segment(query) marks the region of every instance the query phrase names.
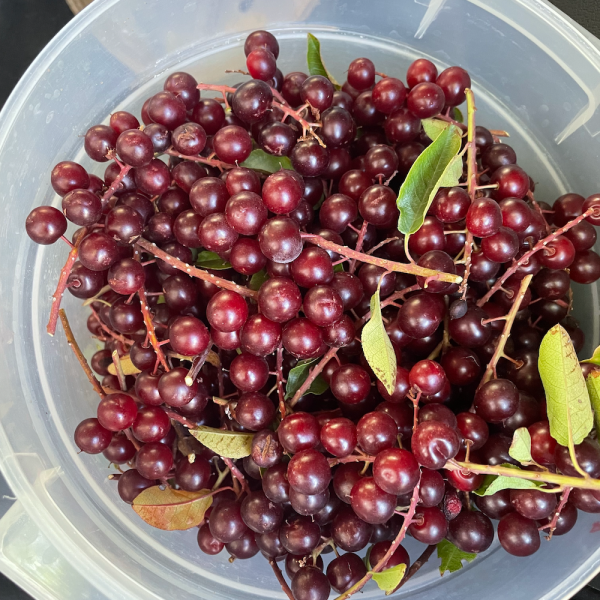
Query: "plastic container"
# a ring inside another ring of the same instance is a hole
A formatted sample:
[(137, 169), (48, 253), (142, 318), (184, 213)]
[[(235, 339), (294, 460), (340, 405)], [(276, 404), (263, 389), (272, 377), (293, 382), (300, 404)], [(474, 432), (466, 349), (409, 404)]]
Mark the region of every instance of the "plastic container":
[[(223, 71), (245, 67), (242, 49), (245, 34), (260, 27), (274, 31), (281, 42), (280, 69), (305, 70), (305, 40), (308, 30), (319, 36), (327, 65), (341, 80), (351, 58), (369, 56), (381, 71), (404, 78), (407, 66), (417, 56), (429, 56), (440, 68), (457, 63), (471, 71), (478, 105), (477, 120), (493, 128), (509, 130), (521, 164), (535, 177), (538, 199), (550, 201), (569, 190), (586, 195), (599, 190), (600, 120), (600, 52), (596, 41), (543, 0), (338, 0), (220, 0), (97, 0), (66, 27), (35, 61), (11, 96), (0, 117), (0, 185), (2, 204), (0, 223), (0, 378), (3, 384), (0, 417), (0, 465), (18, 500), (0, 522), (0, 568), (38, 598), (117, 600), (162, 598), (226, 600), (284, 597), (266, 562), (259, 557), (230, 566), (224, 553), (214, 558), (200, 554), (194, 532), (166, 533), (148, 527), (118, 497), (103, 459), (77, 454), (71, 434), (79, 421), (95, 413), (96, 398), (59, 331), (54, 339), (45, 334), (51, 294), (67, 252), (63, 247), (36, 247), (24, 233), (24, 218), (35, 205), (58, 202), (49, 185), (49, 171), (57, 161), (71, 158), (102, 174), (103, 165), (92, 166), (82, 151), (82, 134), (119, 107), (139, 112), (143, 98), (160, 89), (167, 72), (186, 68), (202, 82), (236, 82), (238, 78)], [(546, 544), (530, 559), (516, 559), (495, 546), (457, 574), (440, 577), (434, 559), (397, 594), (415, 600), (468, 600), (479, 598), (484, 585), (487, 598), (559, 599), (569, 597), (593, 575), (600, 561), (600, 538), (593, 525), (597, 517), (581, 513), (574, 533)], [(598, 286), (590, 286), (577, 292), (576, 312), (588, 333), (585, 355), (598, 344), (599, 322)], [(94, 349), (76, 301), (67, 294), (65, 303), (77, 336), (90, 354)], [(361, 597), (371, 598), (382, 594), (371, 583)], [(407, 543), (413, 561), (421, 550), (412, 539)]]

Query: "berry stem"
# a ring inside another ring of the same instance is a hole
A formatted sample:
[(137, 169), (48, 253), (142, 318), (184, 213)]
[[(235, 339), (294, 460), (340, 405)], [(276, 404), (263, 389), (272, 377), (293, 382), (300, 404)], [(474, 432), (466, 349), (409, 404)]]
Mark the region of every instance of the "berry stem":
[(334, 600), (345, 600), (364, 587), (364, 586), (372, 577), (374, 573), (377, 573), (383, 569), (387, 562), (397, 549), (403, 540), (415, 514), (419, 497), (420, 481), (415, 487), (412, 494), (411, 501), (407, 514), (400, 531), (385, 554), (381, 559), (365, 576), (349, 589)]
[(127, 389), (125, 375), (122, 366), (118, 351), (114, 350), (112, 353), (112, 359), (117, 375), (118, 380), (121, 391), (126, 391)]
[(229, 109), (229, 105), (226, 97), (227, 93), (235, 93), (236, 89), (232, 87), (224, 85), (209, 84), (199, 83), (196, 88), (202, 91), (203, 90), (207, 90), (219, 92), (222, 94), (225, 106)]
[(222, 161), (213, 159), (205, 158), (201, 156), (196, 156), (184, 155), (170, 148), (164, 152), (165, 154), (186, 160), (200, 163), (219, 168), (222, 172), (225, 168), (227, 170), (231, 169), (236, 166)]
[(124, 165), (115, 159), (115, 161), (119, 164), (120, 168), (120, 172), (105, 192), (102, 197), (102, 201), (103, 205), (107, 201), (112, 197), (119, 185), (124, 178), (129, 172), (132, 167), (128, 165)]
[(575, 477), (562, 475), (549, 472), (543, 472), (519, 470), (502, 466), (482, 465), (469, 462), (460, 462), (452, 460), (447, 462), (443, 468), (448, 470), (455, 471), (459, 470), (465, 472), (503, 476), (534, 481), (551, 484), (556, 484), (560, 486), (559, 490), (553, 489), (548, 491), (555, 493), (568, 487), (572, 487), (600, 491), (600, 479)]
[(530, 189), (527, 193), (527, 197), (531, 202), (534, 208), (539, 214), (543, 219), (547, 235), (551, 233), (551, 229), (549, 225), (544, 216), (543, 211), (535, 199), (533, 192)]
[(133, 445), (136, 451), (138, 451), (141, 447), (139, 443), (135, 437), (134, 437), (132, 432), (131, 429), (127, 429), (123, 431), (125, 432), (124, 433), (127, 438)]
[(394, 593), (401, 587), (406, 584), (408, 580), (416, 574), (428, 561), (435, 551), (437, 547), (436, 545), (429, 545), (425, 550), (419, 557), (412, 565), (396, 588), (394, 588), (390, 594)]
[(244, 476), (232, 460), (231, 458), (221, 457), (223, 461), (227, 466), (230, 470), (233, 476), (238, 480), (241, 485), (243, 492), (248, 493), (250, 492), (247, 482)]
[(480, 307), (484, 305), (501, 287), (504, 282), (512, 275), (516, 272), (519, 267), (527, 262), (535, 253), (544, 248), (549, 243), (584, 220), (589, 216), (597, 216), (598, 207), (591, 207), (581, 215), (577, 217), (565, 225), (536, 243), (534, 247), (522, 256), (518, 261), (514, 261), (511, 267), (500, 277), (496, 281), (490, 289), (476, 304)]
[(504, 327), (499, 339), (498, 339), (494, 353), (488, 365), (479, 385), (480, 386), (486, 383), (491, 379), (496, 376), (496, 367), (500, 358), (504, 356), (504, 351), (506, 343), (510, 335), (515, 318), (521, 304), (522, 300), (526, 293), (532, 279), (533, 275), (530, 274), (523, 278), (518, 292), (515, 297), (509, 313), (504, 317), (505, 321)]
[(374, 462), (376, 456), (365, 455), (367, 454), (360, 454), (356, 455), (350, 455), (345, 457), (339, 458), (329, 458), (328, 461), (331, 468), (339, 464), (342, 464), (354, 462), (363, 462), (367, 463)]
[(131, 346), (134, 342), (130, 340), (122, 335), (116, 333), (103, 323), (98, 314), (96, 310), (90, 305), (91, 312), (96, 318), (100, 325), (101, 329), (111, 337), (116, 340), (126, 345)]
[(193, 358), (192, 363), (188, 372), (185, 378), (185, 382), (188, 387), (192, 386), (193, 382), (197, 378), (200, 371), (207, 359), (209, 352), (211, 351), (212, 343), (209, 343), (207, 347), (203, 353)]
[(71, 328), (64, 309), (60, 309), (59, 314), (62, 325), (69, 345), (72, 349), (76, 357), (84, 371), (88, 379), (100, 397), (104, 398), (106, 395), (100, 383), (93, 373), (86, 359), (76, 341)]
[(283, 383), (283, 345), (280, 341), (277, 351), (276, 366), (276, 381), (278, 394), (279, 404), (279, 409), (282, 421), (285, 418), (286, 414), (285, 396), (284, 392)]
[(291, 117), (301, 125), (303, 130), (303, 138), (306, 138), (307, 132), (315, 138), (322, 147), (326, 147), (324, 143), (315, 133), (312, 128), (321, 126), (321, 123), (311, 123), (305, 120), (301, 115), (301, 113), (305, 106), (303, 106), (296, 110), (277, 101), (273, 101), (272, 105), (283, 111), (286, 117)]
[(337, 355), (338, 348), (332, 346), (315, 367), (311, 371), (306, 379), (294, 395), (289, 404), (292, 409), (295, 405), (309, 388), (318, 375), (320, 374), (328, 362)]
[(558, 519), (564, 507), (568, 500), (572, 487), (566, 487), (563, 491), (561, 497), (560, 502), (557, 508), (554, 513), (552, 520), (548, 524), (541, 527), (538, 529), (541, 531), (545, 529), (549, 529), (549, 533), (546, 537), (547, 540), (550, 541), (553, 535), (558, 523)]
[(408, 264), (400, 263), (368, 255), (330, 241), (318, 235), (309, 233), (301, 233), (301, 237), (318, 246), (327, 250), (331, 250), (351, 259), (355, 259), (361, 262), (376, 265), (393, 272), (401, 272), (424, 277), (426, 278), (436, 276), (439, 281), (454, 283), (461, 283), (462, 279), (460, 276), (448, 273), (437, 271), (419, 266), (415, 264)]
[(206, 271), (187, 264), (166, 252), (144, 238), (139, 238), (136, 242), (137, 246), (145, 251), (153, 254), (160, 259), (172, 266), (191, 276), (207, 281), (221, 288), (236, 292), (241, 295), (252, 298), (257, 298), (258, 292), (236, 284), (232, 282), (216, 276)]
[(67, 286), (67, 281), (74, 264), (78, 257), (78, 252), (79, 246), (87, 233), (87, 229), (83, 228), (79, 233), (74, 245), (70, 251), (66, 262), (61, 271), (58, 283), (55, 291), (52, 297), (52, 305), (46, 332), (52, 336), (55, 334), (58, 320), (61, 301)]
[(175, 412), (165, 408), (166, 414), (173, 420), (183, 425), (188, 428), (192, 428), (196, 427), (196, 423), (182, 416)]
[(283, 591), (290, 600), (294, 600), (293, 594), (283, 575), (281, 570), (274, 559), (269, 559), (269, 563), (277, 579), (280, 584)]
[[(355, 249), (357, 252), (361, 252), (363, 246), (364, 240), (368, 227), (368, 221), (364, 220), (361, 227), (357, 240)], [(349, 271), (352, 275), (356, 268), (357, 259), (353, 259), (351, 262)]]

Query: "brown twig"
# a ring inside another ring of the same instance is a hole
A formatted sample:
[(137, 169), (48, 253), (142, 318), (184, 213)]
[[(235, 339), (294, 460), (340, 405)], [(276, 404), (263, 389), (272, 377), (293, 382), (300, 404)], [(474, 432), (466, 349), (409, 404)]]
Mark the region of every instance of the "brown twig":
[(311, 371), (306, 379), (294, 395), (289, 404), (292, 409), (295, 405), (310, 387), (313, 382), (330, 360), (336, 356), (338, 348), (332, 346)]
[(491, 378), (496, 376), (496, 367), (500, 358), (505, 357), (504, 350), (507, 341), (510, 335), (511, 331), (516, 315), (519, 310), (522, 300), (526, 293), (532, 279), (533, 275), (530, 274), (523, 278), (518, 292), (515, 297), (509, 313), (504, 317), (505, 321), (503, 330), (499, 338), (493, 355), (488, 365), (479, 385), (480, 386), (488, 382)]
[(78, 257), (79, 246), (87, 233), (87, 229), (83, 228), (79, 233), (75, 242), (69, 253), (67, 260), (61, 271), (58, 283), (55, 291), (52, 297), (52, 304), (49, 319), (47, 326), (47, 333), (53, 336), (55, 333), (58, 320), (61, 301), (67, 286), (67, 281), (74, 264)]
[(104, 398), (106, 395), (100, 383), (93, 373), (76, 341), (72, 331), (64, 309), (60, 309), (58, 312), (67, 340), (77, 359), (84, 371), (88, 379), (100, 397)]
[(563, 509), (568, 500), (572, 488), (566, 487), (563, 491), (560, 501), (559, 505), (555, 511), (551, 520), (548, 524), (541, 527), (538, 529), (541, 531), (545, 529), (549, 529), (549, 533), (546, 537), (547, 540), (550, 541), (555, 531), (557, 526), (558, 520)]
[(124, 178), (129, 172), (132, 167), (128, 165), (122, 165), (115, 157), (115, 161), (120, 167), (120, 172), (105, 192), (102, 197), (102, 202), (103, 204), (111, 198), (117, 189), (119, 185)]
[(185, 382), (188, 387), (193, 385), (193, 384), (205, 362), (212, 347), (212, 342), (209, 343), (203, 353), (193, 358), (192, 364), (185, 378)]
[(461, 283), (462, 277), (457, 275), (433, 270), (421, 267), (415, 264), (408, 264), (400, 263), (368, 255), (330, 241), (318, 235), (309, 233), (301, 233), (301, 237), (314, 244), (324, 249), (336, 252), (351, 259), (356, 259), (361, 262), (372, 264), (379, 266), (389, 271), (406, 273), (427, 278), (437, 276), (437, 280), (452, 283)]
[(249, 489), (248, 484), (244, 476), (232, 460), (231, 458), (221, 457), (223, 461), (230, 470), (232, 475), (238, 480), (242, 487), (242, 489), (245, 493), (249, 493)]
[(425, 550), (419, 557), (411, 566), (401, 581), (398, 585), (390, 594), (394, 593), (404, 585), (421, 569), (428, 561), (435, 551), (437, 547), (436, 545), (429, 545)]
[(127, 388), (126, 383), (125, 375), (122, 367), (118, 351), (114, 350), (112, 353), (112, 360), (115, 368), (121, 391), (126, 391)]
[[(149, 340), (157, 356), (157, 361), (161, 363), (166, 372), (170, 371), (170, 369), (157, 338), (155, 329), (150, 312), (144, 286), (142, 286), (138, 291), (140, 302), (141, 311), (143, 316), (145, 326), (147, 330)], [(154, 370), (156, 371), (156, 366)]]
[(343, 464), (355, 462), (363, 462), (367, 463), (374, 462), (376, 456), (367, 455), (362, 453), (357, 455), (350, 455), (345, 457), (339, 458), (329, 458), (328, 462), (331, 468), (339, 464)]
[(173, 411), (166, 409), (164, 409), (167, 415), (173, 420), (180, 423), (188, 428), (192, 428), (196, 427), (196, 423), (178, 414)]
[[(357, 252), (361, 252), (363, 245), (365, 236), (367, 232), (368, 226), (368, 221), (364, 220), (359, 233), (358, 236), (355, 249)], [(353, 274), (356, 268), (357, 259), (353, 259), (350, 264), (349, 273)]]
[(313, 127), (320, 127), (322, 123), (311, 123), (307, 121), (302, 117), (301, 112), (306, 106), (301, 107), (296, 110), (277, 101), (273, 101), (272, 105), (280, 109), (284, 113), (285, 117), (291, 117), (301, 125), (303, 130), (303, 138), (306, 138), (307, 132), (314, 137), (321, 146), (325, 147), (324, 143), (316, 134), (313, 130)]
[(114, 339), (126, 345), (132, 346), (134, 342), (120, 334), (118, 334), (105, 325), (95, 309), (90, 305), (91, 312), (96, 318), (102, 330)]
[(225, 169), (229, 170), (236, 166), (225, 162), (213, 159), (205, 158), (201, 156), (196, 156), (184, 155), (170, 148), (164, 152), (165, 154), (190, 161), (196, 162), (219, 168), (221, 171)]
[(282, 421), (285, 417), (287, 412), (285, 401), (285, 395), (283, 385), (283, 345), (281, 341), (277, 349), (276, 366), (276, 378), (278, 395), (279, 403), (279, 409)]
[(503, 275), (499, 277), (490, 289), (477, 303), (479, 307), (483, 306), (502, 286), (506, 280), (516, 272), (520, 266), (524, 264), (537, 252), (543, 249), (546, 245), (590, 216), (599, 216), (600, 210), (596, 207), (591, 207), (581, 215), (571, 221), (536, 243), (534, 247), (523, 255), (520, 259), (514, 261), (511, 267), (505, 271)]
[(535, 210), (542, 217), (547, 235), (551, 233), (551, 229), (545, 217), (542, 209), (539, 205), (535, 199), (533, 192), (530, 189), (527, 193), (527, 196)]
[(139, 238), (136, 242), (136, 245), (145, 251), (153, 254), (160, 259), (172, 266), (191, 276), (210, 282), (218, 287), (236, 292), (244, 297), (257, 298), (258, 292), (243, 286), (238, 285), (231, 281), (216, 276), (211, 273), (187, 264), (159, 248), (154, 244), (143, 238)]
[(269, 559), (269, 564), (270, 564), (277, 579), (281, 586), (283, 591), (287, 596), (291, 600), (295, 600), (292, 592), (283, 575), (281, 570), (274, 559)]

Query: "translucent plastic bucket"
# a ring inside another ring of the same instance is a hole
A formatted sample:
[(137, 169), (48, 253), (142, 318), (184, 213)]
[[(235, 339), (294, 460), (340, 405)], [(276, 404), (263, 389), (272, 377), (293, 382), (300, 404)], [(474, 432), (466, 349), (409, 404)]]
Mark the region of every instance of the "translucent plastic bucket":
[[(425, 55), (442, 67), (457, 63), (471, 71), (481, 124), (510, 131), (520, 162), (537, 181), (537, 198), (551, 202), (567, 190), (587, 195), (599, 191), (600, 121), (600, 54), (596, 41), (542, 0), (219, 0), (96, 0), (56, 37), (27, 72), (0, 115), (0, 308), (0, 467), (19, 500), (0, 521), (0, 568), (38, 598), (125, 600), (159, 598), (222, 600), (284, 597), (264, 558), (228, 563), (225, 554), (207, 558), (197, 548), (195, 532), (166, 533), (148, 527), (117, 497), (116, 486), (107, 480), (106, 460), (77, 454), (71, 435), (78, 422), (95, 413), (96, 398), (59, 332), (54, 340), (45, 334), (50, 298), (66, 254), (64, 247), (36, 247), (24, 233), (24, 218), (35, 205), (59, 202), (49, 187), (49, 171), (57, 161), (72, 158), (101, 173), (82, 153), (82, 134), (90, 127), (120, 107), (139, 113), (143, 98), (159, 89), (167, 72), (185, 68), (203, 82), (236, 82), (239, 76), (225, 75), (224, 70), (244, 68), (242, 45), (246, 34), (259, 27), (273, 31), (281, 41), (280, 69), (305, 70), (305, 40), (308, 30), (319, 36), (327, 65), (341, 79), (350, 60), (363, 55), (372, 58), (380, 71), (403, 78), (411, 60)], [(397, 594), (417, 600), (456, 600), (521, 598), (530, 600), (567, 598), (594, 574), (600, 558), (600, 533), (591, 533), (597, 516), (581, 514), (574, 533), (546, 544), (530, 559), (514, 559), (495, 545), (459, 573), (440, 578), (434, 559)], [(588, 338), (584, 355), (598, 344), (598, 287), (577, 290), (576, 315), (581, 319)], [(89, 354), (95, 349), (73, 298), (64, 299), (76, 333)], [(412, 539), (406, 543), (413, 561), (422, 550)], [(360, 597), (369, 599), (381, 593), (371, 584)]]

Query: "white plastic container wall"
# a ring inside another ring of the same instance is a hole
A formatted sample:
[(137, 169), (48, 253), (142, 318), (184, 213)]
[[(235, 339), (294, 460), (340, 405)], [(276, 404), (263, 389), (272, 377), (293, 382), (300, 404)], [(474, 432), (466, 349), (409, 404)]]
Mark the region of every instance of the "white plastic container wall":
[[(119, 107), (139, 114), (143, 98), (161, 89), (164, 77), (173, 70), (189, 70), (199, 81), (235, 83), (239, 76), (225, 74), (224, 70), (244, 68), (243, 42), (247, 33), (260, 27), (276, 33), (282, 46), (278, 66), (284, 71), (305, 70), (306, 32), (319, 36), (327, 65), (341, 80), (351, 59), (368, 55), (380, 71), (403, 78), (412, 59), (425, 55), (442, 68), (457, 63), (470, 71), (477, 100), (477, 121), (492, 128), (509, 130), (520, 161), (537, 183), (536, 197), (549, 202), (568, 190), (587, 195), (600, 190), (600, 111), (600, 53), (594, 40), (543, 0), (225, 0), (96, 0), (53, 40), (22, 79), (0, 116), (0, 188), (2, 195), (0, 226), (0, 380), (3, 384), (0, 417), (0, 466), (19, 501), (0, 522), (0, 568), (38, 598), (115, 600), (167, 598), (217, 600), (285, 598), (266, 561), (259, 557), (229, 565), (225, 553), (211, 558), (199, 552), (194, 531), (169, 533), (147, 527), (118, 497), (103, 458), (78, 454), (71, 435), (81, 419), (95, 414), (96, 397), (67, 346), (61, 330), (53, 339), (44, 332), (52, 293), (67, 251), (61, 246), (38, 247), (24, 233), (24, 218), (35, 205), (60, 202), (49, 186), (49, 171), (58, 160), (73, 159), (102, 174), (103, 165), (92, 165), (82, 151), (82, 134)], [(481, 597), (482, 589), (489, 600), (512, 598), (555, 600), (568, 597), (591, 577), (600, 562), (600, 534), (592, 532), (596, 516), (581, 513), (575, 531), (546, 544), (530, 559), (516, 559), (495, 546), (457, 574), (440, 577), (434, 559), (396, 595), (414, 600), (469, 600)], [(599, 320), (598, 288), (591, 286), (577, 291), (576, 313), (588, 335), (585, 354), (598, 344)], [(88, 355), (94, 351), (79, 304), (69, 297), (64, 300), (77, 336)], [(406, 544), (414, 561), (420, 551), (413, 539)], [(382, 593), (371, 584), (361, 598), (372, 598)]]

